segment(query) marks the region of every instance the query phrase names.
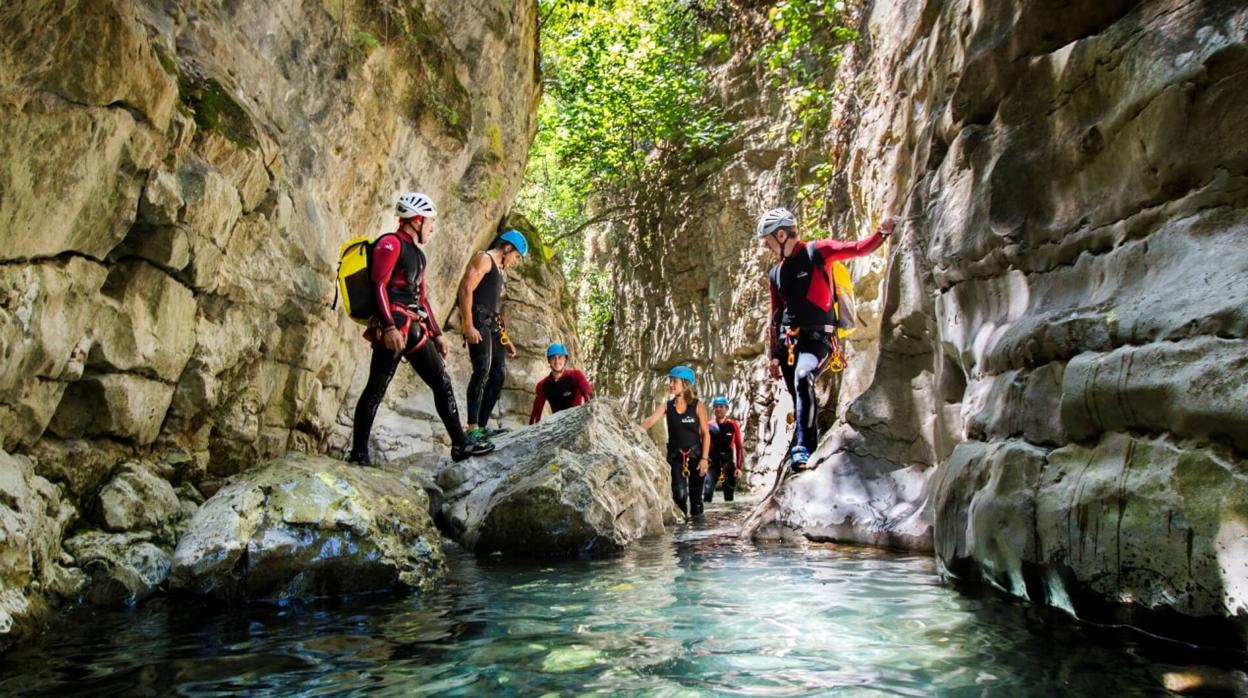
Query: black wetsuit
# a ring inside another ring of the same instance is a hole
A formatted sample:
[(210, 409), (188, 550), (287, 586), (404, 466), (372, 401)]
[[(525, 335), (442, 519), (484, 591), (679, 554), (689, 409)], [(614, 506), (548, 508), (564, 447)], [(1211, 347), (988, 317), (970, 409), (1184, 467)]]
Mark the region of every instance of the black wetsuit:
[(671, 468), (672, 493), (674, 501), (683, 513), (697, 515), (703, 512), (703, 501), (698, 495), (702, 491), (704, 477), (698, 470), (702, 453), (701, 429), (697, 412), (697, 399), (689, 401), (683, 414), (675, 410), (675, 397), (667, 402), (666, 419), (668, 436), (667, 459)]
[[(801, 445), (812, 453), (818, 445), (817, 408), (815, 381), (831, 352), (830, 343), (835, 336), (836, 315), (834, 309), (836, 292), (830, 268), (832, 262), (868, 254), (883, 242), (883, 236), (878, 232), (872, 236), (856, 243), (822, 240), (800, 244), (792, 255), (773, 267), (769, 273), (771, 297), (770, 352), (772, 357), (779, 360), (787, 390), (793, 398), (796, 414), (795, 445)], [(793, 366), (787, 360), (786, 332), (790, 329), (797, 331)]]
[[(379, 315), (372, 321), (365, 335), (373, 345), (368, 380), (357, 404), (354, 416), (351, 460), (368, 461), (368, 440), (377, 410), (400, 362), (406, 357), (419, 376), (432, 390), (436, 410), (455, 446), (466, 443), (451, 382), (443, 360), (431, 338), (440, 335), (440, 329), (430, 310), (425, 292), (424, 275), (426, 259), (423, 253), (405, 232), (383, 236), (374, 244), (370, 266)], [(405, 349), (399, 353), (387, 349), (381, 341), (384, 327), (395, 326), (406, 338)]]
[(491, 270), (483, 277), (474, 291), (472, 308), (473, 324), (483, 337), (479, 343), (469, 345), (469, 354), (473, 371), (467, 389), (467, 422), (485, 428), (502, 389), (506, 374), (506, 350), (501, 341), (501, 297), (504, 283), (502, 272), (491, 256)]
[(715, 488), (720, 481), (721, 473), (723, 478), (722, 484), (724, 501), (733, 501), (736, 484), (737, 453), (735, 443), (738, 437), (739, 425), (734, 420), (726, 419), (722, 421), (712, 420), (708, 426), (711, 440), (710, 465), (704, 488), (704, 499), (707, 503), (712, 501)]

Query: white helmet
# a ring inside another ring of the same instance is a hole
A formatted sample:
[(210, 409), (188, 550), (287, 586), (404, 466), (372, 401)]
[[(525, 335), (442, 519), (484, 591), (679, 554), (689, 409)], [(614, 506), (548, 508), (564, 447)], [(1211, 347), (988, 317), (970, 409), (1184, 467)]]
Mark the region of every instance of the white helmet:
[(425, 194), (417, 192), (409, 192), (400, 196), (396, 207), (397, 214), (401, 218), (409, 218), (418, 216), (426, 218), (435, 218), (437, 214), (431, 199)]
[(787, 227), (791, 228), (796, 226), (795, 217), (790, 211), (784, 208), (776, 208), (767, 211), (760, 216), (756, 230), (756, 237), (763, 238), (772, 234), (780, 228)]

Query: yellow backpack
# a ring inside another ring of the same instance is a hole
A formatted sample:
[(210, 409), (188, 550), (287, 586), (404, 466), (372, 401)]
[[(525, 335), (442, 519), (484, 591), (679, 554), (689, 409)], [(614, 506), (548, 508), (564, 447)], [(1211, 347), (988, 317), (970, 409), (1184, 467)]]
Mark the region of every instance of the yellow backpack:
[(367, 324), (377, 311), (369, 270), (373, 240), (367, 236), (357, 236), (346, 241), (340, 249), (337, 276), (335, 307), (339, 296), (343, 301), (344, 308), (350, 318), (360, 324)]
[(842, 339), (848, 336), (857, 327), (853, 286), (853, 282), (849, 270), (842, 262), (832, 262), (832, 276), (835, 298), (834, 305), (836, 318), (837, 336)]

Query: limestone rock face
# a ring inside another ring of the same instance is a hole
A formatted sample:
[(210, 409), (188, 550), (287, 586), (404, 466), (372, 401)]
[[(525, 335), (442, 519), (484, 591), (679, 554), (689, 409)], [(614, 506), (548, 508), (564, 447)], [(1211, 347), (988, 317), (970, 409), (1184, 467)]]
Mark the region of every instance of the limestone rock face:
[[(429, 291), (440, 318), (449, 316), (458, 276), (470, 253), (488, 241), (506, 212), (525, 166), (540, 88), (537, 71), (537, 9), (534, 0), (491, 0), (467, 8), (456, 2), (225, 3), (106, 0), (84, 4), (29, 0), (0, 6), (0, 28), (9, 40), (0, 47), (0, 199), (0, 449), (28, 458), (28, 470), (61, 486), (66, 511), (98, 512), (95, 496), (125, 462), (145, 462), (169, 485), (214, 491), (239, 470), (292, 450), (319, 452), (331, 447), (338, 417), (367, 361), (358, 328), (332, 307), (337, 249), (349, 237), (394, 229), (393, 200), (404, 190), (424, 190), (438, 203), (437, 233), (427, 246)], [(96, 524), (115, 536), (149, 534), (177, 522), (181, 509), (164, 506), (144, 514), (175, 517), (162, 523)], [(51, 587), (24, 576), (26, 586), (6, 586), (13, 599), (29, 594), (30, 609), (43, 605)], [(37, 529), (55, 538), (29, 548), (57, 551), (66, 532), (61, 524)], [(116, 559), (116, 549), (92, 544), (92, 560)]]
[[(824, 383), (826, 437), (816, 455), (817, 471), (783, 479), (750, 522), (754, 533), (934, 548), (949, 574), (986, 580), (1017, 594), (1086, 614), (1100, 604), (1174, 610), (1191, 616), (1243, 617), (1240, 485), (1248, 467), (1243, 346), (1248, 345), (1248, 141), (1248, 92), (1238, 85), (1248, 64), (1248, 10), (1240, 3), (1079, 1), (1054, 14), (1050, 4), (1029, 0), (982, 4), (968, 0), (880, 0), (863, 6), (856, 25), (868, 39), (850, 48), (837, 76), (846, 87), (824, 137), (797, 149), (765, 138), (775, 102), (743, 54), (722, 69), (726, 111), (740, 126), (719, 167), (680, 173), (633, 237), (616, 233), (603, 252), (618, 263), (614, 323), (599, 380), (635, 408), (654, 400), (655, 380), (672, 363), (691, 360), (709, 379), (704, 392), (728, 390), (754, 444), (755, 472), (771, 470), (791, 433), (784, 418), (790, 406), (760, 371), (766, 284), (749, 229), (759, 212), (774, 205), (795, 204), (808, 234), (829, 228), (837, 238), (861, 238), (888, 212), (905, 219), (893, 241), (871, 258), (852, 262), (863, 325), (849, 340), (849, 369)], [(837, 173), (827, 188), (826, 207), (798, 206), (798, 191), (825, 162)], [(738, 28), (757, 26), (757, 10), (738, 12)]]
[(170, 581), (173, 588), (223, 599), (280, 600), (410, 587), (428, 591), (445, 570), (439, 535), (430, 518), (428, 497), (420, 486), (396, 473), (353, 466), (323, 457), (291, 454), (257, 470), (241, 475), (199, 507), (174, 551)]
[(558, 413), (535, 425), (498, 438), (496, 452), (450, 465), (438, 474), (437, 483), (443, 489), (442, 518), (453, 537), (467, 548), (481, 553), (499, 552), (520, 556), (590, 556), (614, 553), (643, 537), (661, 532), (665, 522), (674, 520), (675, 508), (670, 496), (670, 479), (663, 457), (644, 434), (612, 400), (598, 400)]

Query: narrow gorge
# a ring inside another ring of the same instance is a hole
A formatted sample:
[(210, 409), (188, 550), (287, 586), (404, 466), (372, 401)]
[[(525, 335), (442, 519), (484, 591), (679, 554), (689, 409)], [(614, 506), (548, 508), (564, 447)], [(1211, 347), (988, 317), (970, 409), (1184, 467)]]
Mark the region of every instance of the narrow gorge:
[[(158, 637), (228, 635), (234, 659), (256, 647), (293, 663), (255, 668), (277, 694), (351, 685), (340, 673), (376, 671), (368, 692), (453, 694), (628, 693), (684, 689), (785, 695), (960, 690), (1112, 693), (1209, 688), (1243, 696), (1248, 688), (1248, 141), (1248, 2), (1200, 0), (764, 0), (279, 0), (16, 0), (0, 9), (0, 309), (0, 654), (19, 664), (85, 617), (142, 644), (126, 615), (160, 619)], [(345, 465), (356, 403), (369, 373), (369, 345), (336, 300), (338, 249), (349, 238), (394, 230), (398, 194), (426, 192), (438, 207), (424, 271), (430, 303), (449, 340), (448, 369), (461, 407), (472, 369), (456, 303), (464, 265), (507, 228), (523, 232), (531, 251), (506, 282), (507, 331), (517, 347), (500, 397), (498, 452), (455, 464), (429, 388), (401, 367), (370, 432), (377, 470)], [(770, 254), (754, 232), (762, 211), (792, 207), (804, 239), (861, 240), (892, 214), (901, 222), (881, 249), (850, 262), (858, 326), (845, 343), (847, 367), (818, 378), (820, 442), (807, 473), (788, 470), (794, 403), (768, 371)], [(570, 70), (648, 47), (600, 40), (595, 53), (560, 55), (548, 31), (560, 21), (591, 44), (614, 8), (628, 26), (651, 27), (656, 6), (677, 7), (673, 32), (687, 42), (621, 64), (642, 73), (690, 59), (710, 116), (696, 148), (675, 135), (633, 137), (640, 176), (576, 172), (574, 218), (553, 185), (574, 167), (542, 138), (576, 138), (568, 90), (605, 95), (604, 84), (575, 85)], [(699, 399), (724, 394), (746, 437), (745, 501), (711, 504), (705, 521), (680, 521), (668, 495), (668, 465), (635, 424), (667, 398), (670, 369), (693, 367)], [(534, 386), (549, 370), (545, 349), (557, 341), (593, 382), (594, 402), (528, 426)], [(777, 48), (795, 11), (840, 23), (832, 35), (789, 39), (818, 54), (817, 89), (777, 79)], [(1129, 627), (1188, 643), (1170, 667), (1157, 651), (1092, 629)], [(192, 660), (171, 650), (174, 679), (193, 683)], [(825, 638), (834, 626), (857, 632), (861, 647)], [(213, 690), (250, 691), (253, 685), (212, 676)], [(31, 677), (0, 688), (64, 690)], [(808, 614), (781, 592), (790, 587), (813, 599)], [(1029, 631), (1056, 638), (1030, 658)], [(100, 690), (146, 690), (150, 676)], [(397, 597), (351, 593), (410, 587)], [(49, 660), (70, 677), (74, 658)]]

